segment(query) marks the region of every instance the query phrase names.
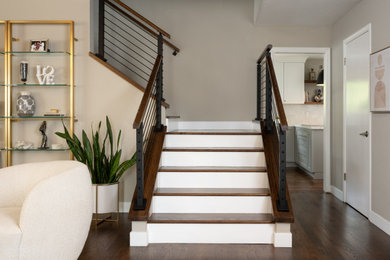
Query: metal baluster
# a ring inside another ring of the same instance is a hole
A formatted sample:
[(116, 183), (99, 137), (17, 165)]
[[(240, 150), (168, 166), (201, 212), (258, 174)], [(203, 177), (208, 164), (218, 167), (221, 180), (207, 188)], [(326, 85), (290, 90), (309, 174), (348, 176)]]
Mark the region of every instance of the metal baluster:
[(261, 119), (261, 61), (257, 63), (257, 99), (256, 116), (256, 120), (260, 121)]
[[(156, 131), (162, 131), (161, 114), (161, 108), (163, 97), (163, 59), (161, 59), (161, 61), (157, 75), (156, 96)], [(163, 37), (161, 33), (160, 33), (158, 37), (158, 55), (163, 55)]]
[(105, 1), (103, 0), (99, 0), (98, 9), (99, 7), (98, 14), (98, 53), (95, 55), (104, 61), (107, 61), (104, 56), (104, 26), (105, 6)]
[(287, 203), (286, 194), (286, 132), (282, 129), (281, 125), (277, 125), (279, 126), (279, 180), (279, 199), (277, 202), (277, 206), (279, 211), (289, 211), (289, 208)]
[(143, 195), (144, 193), (144, 165), (143, 144), (143, 136), (144, 138), (143, 129), (143, 123), (141, 123), (140, 127), (137, 129), (136, 134), (136, 158), (137, 176), (137, 180), (136, 193), (137, 191), (136, 203), (134, 207), (135, 210), (144, 210), (146, 206), (146, 200)]
[[(272, 129), (272, 86), (270, 78), (270, 74), (268, 66), (268, 63), (265, 63), (266, 67), (266, 131), (270, 132)], [(270, 55), (268, 51), (267, 56)]]

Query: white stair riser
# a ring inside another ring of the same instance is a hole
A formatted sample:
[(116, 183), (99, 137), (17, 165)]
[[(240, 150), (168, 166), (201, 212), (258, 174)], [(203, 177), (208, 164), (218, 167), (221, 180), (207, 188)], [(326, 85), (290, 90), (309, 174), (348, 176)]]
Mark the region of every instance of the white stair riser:
[(161, 158), (162, 166), (226, 166), (249, 167), (263, 167), (267, 164), (265, 164), (264, 152), (163, 152)]
[(246, 121), (184, 121), (176, 120), (175, 125), (176, 129), (170, 128), (169, 131), (171, 130), (175, 130), (200, 129), (225, 129), (252, 130), (256, 130), (260, 131), (260, 126), (258, 122)]
[(272, 213), (270, 196), (153, 196), (152, 203), (153, 204), (152, 213)]
[(269, 188), (267, 173), (263, 172), (225, 172), (159, 172), (157, 178), (156, 186), (160, 188)]
[(263, 146), (262, 139), (262, 135), (172, 135), (170, 134), (165, 136), (165, 143), (164, 147), (231, 147), (262, 148)]
[(222, 243), (259, 244), (273, 244), (274, 224), (148, 224), (148, 235), (149, 243)]

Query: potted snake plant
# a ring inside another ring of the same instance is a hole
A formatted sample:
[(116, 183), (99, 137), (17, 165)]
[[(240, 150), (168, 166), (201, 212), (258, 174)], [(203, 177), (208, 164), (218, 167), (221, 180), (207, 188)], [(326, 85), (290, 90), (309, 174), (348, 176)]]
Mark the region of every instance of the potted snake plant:
[(118, 211), (119, 191), (119, 181), (124, 172), (136, 163), (135, 153), (130, 159), (121, 162), (122, 149), (120, 149), (121, 131), (120, 129), (115, 146), (114, 139), (115, 139), (109, 118), (106, 115), (106, 132), (103, 138), (100, 133), (102, 123), (100, 120), (97, 131), (92, 130), (91, 141), (83, 129), (81, 139), (75, 135), (71, 136), (64, 124), (64, 133), (56, 132), (56, 135), (66, 140), (66, 142), (77, 161), (86, 164), (90, 172), (93, 185), (94, 209), (93, 213), (110, 213)]

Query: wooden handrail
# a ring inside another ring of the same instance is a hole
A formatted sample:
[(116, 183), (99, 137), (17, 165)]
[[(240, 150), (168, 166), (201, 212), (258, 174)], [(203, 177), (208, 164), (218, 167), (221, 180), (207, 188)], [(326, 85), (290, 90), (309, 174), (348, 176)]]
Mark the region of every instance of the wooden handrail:
[(119, 0), (112, 0), (116, 3), (128, 11), (142, 21), (147, 24), (154, 29), (165, 36), (166, 37), (170, 39), (171, 38), (170, 34), (169, 34), (153, 23), (131, 8)]
[(158, 55), (154, 64), (153, 69), (146, 88), (142, 99), (137, 113), (134, 121), (133, 126), (134, 129), (138, 129), (140, 126), (144, 116), (147, 104), (151, 94), (154, 82), (155, 82), (158, 71), (162, 60), (162, 56)]
[(257, 61), (257, 63), (259, 63), (263, 60), (267, 53), (271, 50), (273, 46), (270, 44), (268, 44), (260, 56)]
[[(121, 9), (116, 5), (107, 0), (104, 1), (108, 4), (108, 5), (122, 14), (131, 20), (146, 31), (157, 39), (158, 35), (155, 31), (152, 30), (136, 19)], [(168, 46), (173, 49), (176, 53), (180, 53), (180, 49), (176, 46), (167, 40), (163, 38), (163, 42)]]
[(277, 107), (280, 123), (281, 125), (283, 130), (287, 130), (288, 126), (288, 125), (283, 105), (276, 77), (272, 60), (270, 56), (266, 56), (267, 64), (268, 69), (270, 74), (271, 86), (272, 84), (275, 100), (275, 102)]

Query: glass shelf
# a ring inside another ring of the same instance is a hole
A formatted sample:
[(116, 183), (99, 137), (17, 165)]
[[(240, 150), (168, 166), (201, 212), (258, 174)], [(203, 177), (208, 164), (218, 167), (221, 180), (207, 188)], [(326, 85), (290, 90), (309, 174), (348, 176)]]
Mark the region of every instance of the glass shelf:
[[(59, 84), (41, 84), (37, 83), (27, 84), (20, 83), (22, 84), (8, 84), (7, 86), (19, 87), (17, 86), (24, 87), (39, 86), (46, 87), (52, 87), (67, 86), (71, 86), (68, 84), (63, 83)], [(5, 84), (1, 84), (1, 86), (5, 86)]]
[(32, 148), (27, 149), (11, 148), (1, 148), (2, 151), (24, 151), (22, 152), (27, 151), (67, 151), (71, 150), (67, 148), (56, 149), (52, 149), (50, 148), (46, 149)]
[(58, 54), (65, 54), (70, 55), (70, 53), (66, 51), (52, 51), (48, 52), (40, 51), (9, 51), (11, 52), (6, 52), (4, 53), (15, 54), (28, 54), (41, 55)]
[(70, 119), (70, 116), (0, 116), (0, 118), (9, 118), (13, 120), (27, 120), (32, 119), (30, 120), (37, 119)]

